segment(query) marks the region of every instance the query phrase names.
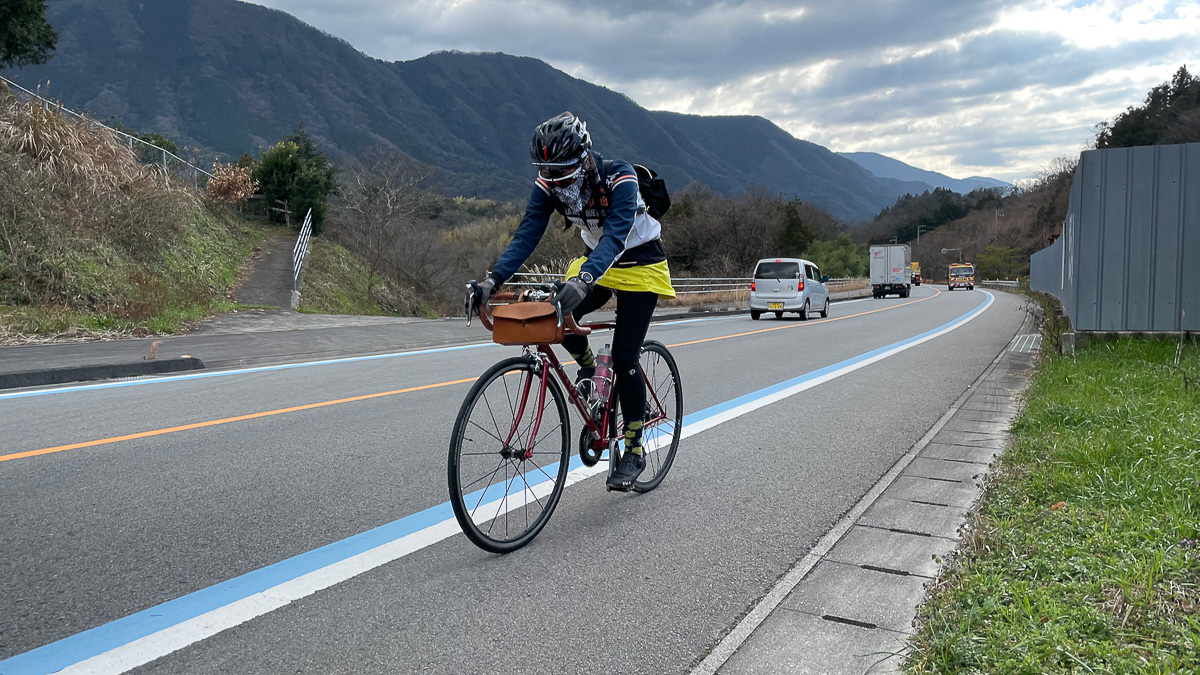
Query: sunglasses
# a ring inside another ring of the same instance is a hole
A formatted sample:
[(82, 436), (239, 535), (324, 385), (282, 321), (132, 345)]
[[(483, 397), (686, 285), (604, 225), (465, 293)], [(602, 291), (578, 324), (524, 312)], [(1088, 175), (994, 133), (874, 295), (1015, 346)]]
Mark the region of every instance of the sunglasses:
[(575, 181), (583, 170), (582, 162), (576, 162), (566, 166), (558, 165), (545, 165), (539, 166), (539, 176), (553, 187), (564, 187), (569, 185)]

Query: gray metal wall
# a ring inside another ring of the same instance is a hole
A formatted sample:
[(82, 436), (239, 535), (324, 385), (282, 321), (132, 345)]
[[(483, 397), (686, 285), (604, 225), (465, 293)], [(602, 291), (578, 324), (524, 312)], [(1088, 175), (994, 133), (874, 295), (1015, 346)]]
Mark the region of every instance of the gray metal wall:
[(1073, 179), (1068, 213), (1061, 238), (1031, 258), (1031, 288), (1057, 295), (1076, 330), (1102, 330), (1161, 331), (1200, 330), (1200, 143), (1085, 151)]

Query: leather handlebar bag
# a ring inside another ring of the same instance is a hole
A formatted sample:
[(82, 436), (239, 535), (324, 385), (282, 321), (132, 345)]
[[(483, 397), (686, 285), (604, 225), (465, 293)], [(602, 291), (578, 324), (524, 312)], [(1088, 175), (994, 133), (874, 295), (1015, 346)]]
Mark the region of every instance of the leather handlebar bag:
[(493, 342), (504, 345), (529, 345), (561, 343), (564, 337), (565, 327), (559, 325), (554, 304), (547, 302), (519, 302), (497, 307), (493, 312)]

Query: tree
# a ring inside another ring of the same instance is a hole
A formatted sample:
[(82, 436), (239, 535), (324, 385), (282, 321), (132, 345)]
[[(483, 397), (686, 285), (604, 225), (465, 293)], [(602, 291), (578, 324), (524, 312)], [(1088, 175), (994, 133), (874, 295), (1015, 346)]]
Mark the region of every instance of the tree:
[(35, 65), (47, 62), (56, 46), (58, 35), (45, 18), (46, 4), (45, 0), (4, 0), (0, 5), (0, 70), (13, 66), (20, 68), (26, 65)]
[(370, 299), (377, 281), (388, 267), (404, 275), (408, 280), (429, 290), (429, 280), (424, 273), (430, 267), (442, 267), (434, 254), (441, 240), (427, 232), (422, 218), (436, 199), (424, 186), (432, 171), (431, 167), (419, 164), (400, 151), (387, 148), (376, 148), (349, 164), (340, 191), (333, 205), (332, 219), (346, 245), (360, 255), (366, 264), (368, 271), (365, 287), (366, 297)]
[(1009, 279), (1027, 272), (1029, 263), (1028, 257), (1022, 255), (1016, 248), (992, 245), (986, 248), (976, 256), (975, 260), (980, 279), (986, 278)]
[[(277, 223), (292, 221), (298, 223), (311, 208), (313, 235), (320, 235), (322, 231), (329, 197), (336, 189), (336, 169), (319, 150), (304, 130), (302, 125), (298, 125), (295, 132), (286, 136), (278, 143), (263, 154), (253, 173), (270, 208), (270, 220)], [(287, 221), (282, 210), (284, 203), (291, 216)]]
[(139, 138), (147, 143), (177, 155), (179, 151), (178, 146), (172, 141), (161, 134), (157, 133), (139, 135)]
[(803, 204), (797, 198), (782, 205), (783, 227), (779, 239), (779, 246), (780, 255), (795, 257), (803, 255), (806, 250), (815, 238), (814, 233), (806, 224), (800, 213), (799, 207)]
[(1111, 122), (1102, 122), (1097, 125), (1096, 147), (1102, 149), (1200, 141), (1200, 79), (1191, 75), (1185, 66), (1181, 66), (1169, 82), (1165, 82), (1152, 88), (1141, 107), (1130, 107)]

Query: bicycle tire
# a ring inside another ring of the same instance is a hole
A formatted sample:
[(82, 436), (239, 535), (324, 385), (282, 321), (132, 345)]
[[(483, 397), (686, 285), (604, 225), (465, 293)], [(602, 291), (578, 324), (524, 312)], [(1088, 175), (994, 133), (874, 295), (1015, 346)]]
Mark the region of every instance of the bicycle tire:
[[(548, 400), (542, 405), (542, 417), (537, 436), (530, 445), (532, 457), (519, 459), (505, 455), (514, 447), (524, 448), (532, 423), (540, 375), (535, 373), (536, 361), (526, 357), (514, 357), (496, 363), (476, 381), (463, 401), (451, 437), (447, 466), (450, 500), (456, 519), (467, 538), (481, 549), (494, 553), (507, 553), (525, 546), (545, 527), (558, 502), (566, 483), (571, 451), (569, 420), (566, 398), (558, 382), (551, 376), (548, 383)], [(506, 376), (520, 372), (522, 376), (513, 387)], [(524, 389), (524, 377), (534, 378), (526, 395)], [(507, 447), (504, 442), (511, 430), (516, 437)], [(546, 451), (538, 452), (536, 448), (541, 442), (550, 444)], [(526, 408), (519, 407), (520, 398), (526, 398)], [(552, 447), (556, 435), (559, 439), (557, 448)], [(532, 471), (535, 481), (528, 480)], [(502, 475), (503, 481), (493, 482)], [(553, 459), (557, 466), (547, 463)]]
[[(647, 399), (647, 419), (661, 416), (661, 420), (643, 428), (643, 443), (649, 451), (646, 457), (646, 469), (642, 475), (644, 479), (634, 481), (633, 491), (646, 492), (657, 488), (672, 466), (679, 446), (682, 427), (684, 399), (682, 385), (677, 365), (673, 357), (665, 345), (655, 340), (646, 340), (642, 345), (641, 363), (648, 384)], [(668, 434), (671, 438), (666, 447), (657, 447)]]

